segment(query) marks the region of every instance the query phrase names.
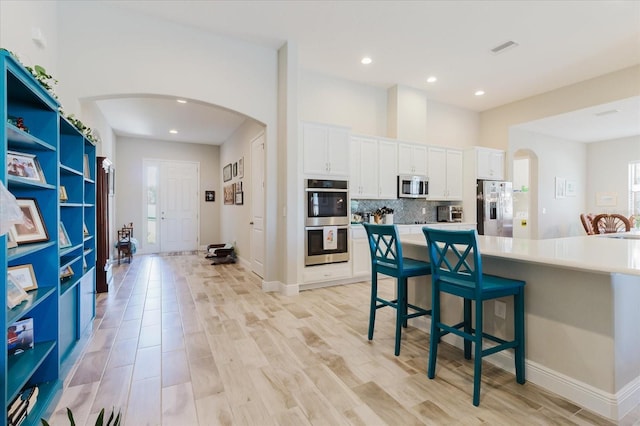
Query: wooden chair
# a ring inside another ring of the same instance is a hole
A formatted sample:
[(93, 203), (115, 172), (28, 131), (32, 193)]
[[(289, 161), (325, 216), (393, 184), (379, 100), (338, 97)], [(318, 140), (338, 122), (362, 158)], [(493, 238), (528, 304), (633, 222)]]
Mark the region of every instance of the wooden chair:
[(587, 235), (594, 235), (595, 233), (593, 227), (593, 220), (595, 216), (593, 214), (589, 213), (590, 214), (580, 214), (580, 216), (581, 222), (584, 228)]
[[(428, 262), (403, 257), (402, 248), (398, 235), (399, 235), (396, 225), (379, 225), (364, 223), (363, 225), (367, 233), (370, 250), (372, 266), (370, 313), (368, 335), (368, 341), (373, 339), (376, 310), (388, 306), (396, 309), (395, 355), (398, 356), (400, 352), (401, 332), (402, 327), (407, 328), (407, 319), (425, 315), (431, 315), (431, 311), (408, 303), (407, 298), (407, 278), (431, 274), (431, 268)], [(378, 296), (377, 289), (377, 279), (378, 273), (396, 278), (396, 299), (390, 300)], [(413, 313), (408, 313), (408, 308), (412, 309)]]
[[(435, 376), (435, 371), (438, 345), (442, 336), (452, 332), (464, 339), (464, 358), (471, 359), (471, 344), (474, 343), (474, 376), (473, 405), (478, 406), (479, 402), (482, 364), (482, 358), (500, 351), (513, 348), (515, 352), (516, 381), (522, 385), (525, 381), (524, 288), (526, 282), (484, 274), (475, 230), (441, 230), (423, 227), (423, 232), (427, 241), (431, 265), (432, 287), (432, 315), (428, 369), (428, 377), (432, 380)], [(507, 341), (484, 332), (483, 325), (483, 301), (500, 298), (513, 295), (514, 303), (514, 340)], [(463, 321), (452, 326), (441, 322), (441, 314), (440, 301), (441, 293), (446, 293), (463, 298)], [(498, 344), (483, 350), (483, 338)], [(475, 329), (472, 319), (472, 308), (475, 308)]]
[(597, 214), (593, 220), (592, 225), (595, 233), (600, 234), (622, 232), (629, 232), (631, 229), (631, 225), (628, 218), (619, 214)]
[(124, 225), (121, 229), (117, 231), (118, 235), (116, 246), (118, 253), (118, 264), (120, 264), (121, 258), (128, 259), (128, 262), (131, 263), (132, 257), (134, 250), (132, 238), (133, 238), (133, 222), (128, 225)]

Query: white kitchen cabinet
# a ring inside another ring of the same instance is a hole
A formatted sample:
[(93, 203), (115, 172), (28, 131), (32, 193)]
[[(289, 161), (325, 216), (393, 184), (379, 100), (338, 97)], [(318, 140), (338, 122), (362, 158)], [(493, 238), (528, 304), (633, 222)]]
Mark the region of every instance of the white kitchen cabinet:
[(427, 176), (427, 147), (423, 145), (410, 144), (404, 143), (398, 143), (398, 174), (403, 175), (420, 175)]
[(428, 161), (429, 193), (427, 198), (433, 200), (462, 200), (463, 167), (463, 158), (462, 151), (437, 147), (428, 147)]
[(351, 240), (352, 248), (351, 252), (352, 264), (352, 277), (370, 277), (371, 273), (371, 262), (370, 251), (366, 234), (366, 232), (363, 227), (358, 225), (351, 228), (351, 234), (352, 238)]
[(303, 152), (303, 169), (305, 174), (313, 175), (344, 176), (349, 175), (349, 130), (345, 128), (312, 123), (302, 123), (302, 130)]
[(504, 180), (504, 165), (505, 153), (501, 150), (486, 148), (475, 148), (476, 154), (476, 174), (477, 179)]
[(351, 136), (351, 157), (350, 190), (351, 198), (368, 199), (393, 199), (397, 197), (396, 183), (397, 171), (396, 167), (397, 161), (397, 148), (395, 142), (360, 136)]
[(378, 180), (378, 187), (379, 189), (378, 198), (383, 199), (397, 199), (397, 174), (398, 176), (397, 166), (398, 146), (395, 141), (379, 140), (378, 143), (378, 169), (379, 173)]

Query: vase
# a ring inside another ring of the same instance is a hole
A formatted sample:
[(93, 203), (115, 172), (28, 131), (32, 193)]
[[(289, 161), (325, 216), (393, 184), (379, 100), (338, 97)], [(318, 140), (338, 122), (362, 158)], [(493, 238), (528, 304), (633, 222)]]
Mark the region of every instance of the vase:
[(385, 216), (385, 224), (393, 224), (393, 214), (387, 213)]

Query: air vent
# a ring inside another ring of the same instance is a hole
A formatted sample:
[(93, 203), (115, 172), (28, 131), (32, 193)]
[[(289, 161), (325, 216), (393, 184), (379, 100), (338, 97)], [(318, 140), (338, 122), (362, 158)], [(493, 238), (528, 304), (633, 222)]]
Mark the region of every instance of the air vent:
[(611, 109), (613, 110), (608, 110), (596, 113), (595, 112), (595, 116), (600, 117), (608, 115), (613, 114), (620, 112), (620, 110), (618, 109)]
[(519, 45), (517, 42), (513, 41), (508, 41), (506, 42), (501, 44), (491, 49), (492, 54), (496, 55), (502, 53)]

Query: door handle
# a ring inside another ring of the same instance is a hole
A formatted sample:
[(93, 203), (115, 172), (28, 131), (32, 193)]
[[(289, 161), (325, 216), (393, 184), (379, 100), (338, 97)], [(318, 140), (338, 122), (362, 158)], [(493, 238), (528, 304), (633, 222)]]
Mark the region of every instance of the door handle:
[(250, 221), (249, 224), (252, 225), (255, 223), (252, 221)]

